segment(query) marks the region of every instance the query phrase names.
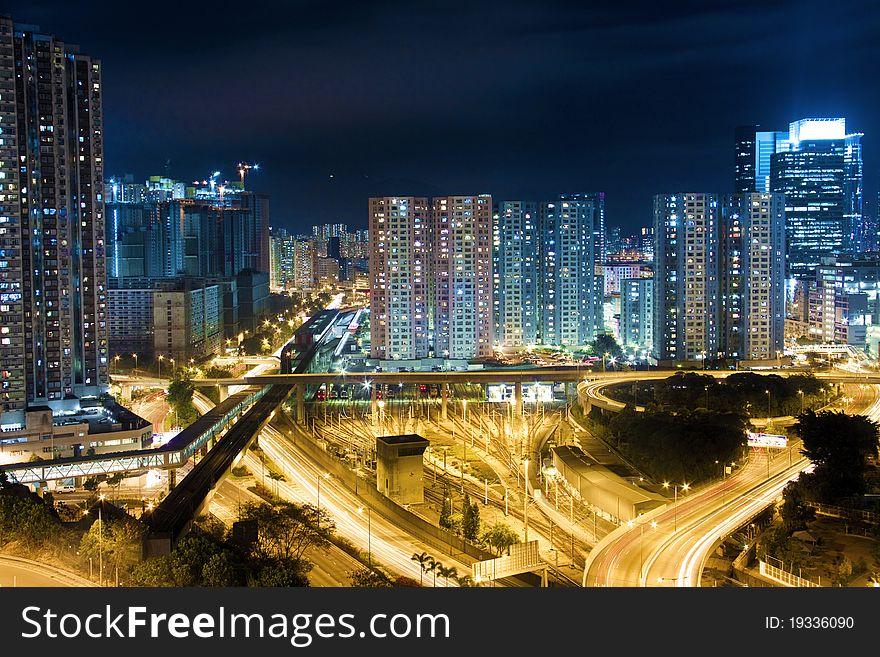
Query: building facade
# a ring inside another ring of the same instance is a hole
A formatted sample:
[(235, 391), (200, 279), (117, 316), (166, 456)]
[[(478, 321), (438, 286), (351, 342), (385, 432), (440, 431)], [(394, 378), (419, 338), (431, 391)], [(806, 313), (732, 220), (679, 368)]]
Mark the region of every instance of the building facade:
[(502, 201), (497, 204), (493, 214), (493, 280), (494, 336), (495, 344), (506, 349), (533, 345), (537, 343), (540, 306), (538, 297), (539, 281), (539, 264), (538, 203), (525, 201)]
[(394, 360), (423, 358), (428, 356), (429, 300), (429, 281), (430, 271), (429, 250), (430, 238), (429, 227), (430, 213), (427, 199), (423, 197), (376, 197), (369, 200), (370, 281), (370, 306), (371, 358)]
[(784, 346), (785, 318), (785, 283), (784, 274), (785, 228), (784, 197), (779, 193), (747, 193), (728, 195), (705, 193), (683, 193), (655, 197), (656, 267), (654, 289), (654, 350), (658, 359), (676, 361), (702, 361), (706, 359), (765, 360), (778, 358)]
[[(433, 335), (435, 355), (455, 359), (491, 358), (493, 351), (492, 247), (492, 199), (490, 195), (433, 197), (431, 217), (433, 269)], [(376, 246), (371, 233), (371, 243), (375, 252)]]
[(580, 195), (560, 195), (556, 201), (542, 203), (540, 223), (541, 253), (540, 295), (542, 308), (540, 342), (547, 345), (570, 346), (583, 345), (593, 340), (604, 322), (601, 311), (604, 294), (600, 276), (596, 276), (596, 248), (595, 237), (600, 218), (604, 216), (604, 195), (584, 194)]
[(703, 193), (678, 193), (654, 196), (655, 265), (654, 302), (654, 350), (658, 359), (678, 361), (699, 360), (716, 357), (719, 343), (718, 252), (719, 244), (720, 200), (717, 194)]
[(644, 278), (640, 277), (623, 279), (620, 284), (620, 343), (624, 348), (649, 354), (653, 352), (653, 330), (654, 316), (653, 307), (654, 299), (653, 288), (654, 282), (652, 278)]
[(862, 251), (875, 241), (874, 230), (867, 230), (863, 208), (863, 169), (861, 143), (862, 133), (847, 133), (845, 118), (807, 118), (790, 123), (788, 131), (760, 131), (757, 126), (747, 126), (736, 129), (735, 188), (737, 192), (777, 192), (785, 195), (787, 275), (799, 278), (810, 278), (822, 258), (835, 257), (842, 253)]
[(102, 76), (101, 63), (51, 35), (43, 34), (34, 26), (14, 25), (11, 19), (0, 16), (0, 78), (5, 81), (0, 106), (0, 314), (0, 426), (22, 424), (27, 404), (63, 405), (65, 399), (98, 394), (106, 390), (108, 379), (107, 306), (104, 223)]

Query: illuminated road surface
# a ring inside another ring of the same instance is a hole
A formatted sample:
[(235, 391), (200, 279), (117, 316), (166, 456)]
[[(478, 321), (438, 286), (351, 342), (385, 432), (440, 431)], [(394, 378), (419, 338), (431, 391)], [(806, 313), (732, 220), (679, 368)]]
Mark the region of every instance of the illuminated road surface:
[[(754, 447), (747, 466), (724, 481), (688, 496), (679, 491), (677, 503), (641, 516), (629, 526), (619, 528), (600, 543), (587, 560), (584, 575), (584, 586), (699, 586), (703, 566), (716, 545), (756, 515), (781, 494), (784, 487), (802, 471), (810, 467), (810, 462), (799, 454), (799, 444), (795, 443), (788, 449), (772, 454), (769, 464), (766, 451)], [(870, 397), (873, 401), (864, 413), (873, 419), (880, 418), (880, 403), (875, 386), (861, 386), (857, 398), (847, 409), (850, 413), (865, 407), (864, 397)]]
[[(426, 552), (438, 559), (445, 565), (456, 567), (459, 575), (470, 574), (471, 567), (435, 548), (422, 544), (404, 531), (383, 518), (377, 511), (370, 514), (370, 529), (368, 542), (368, 515), (366, 511), (360, 512), (361, 502), (358, 497), (337, 483), (272, 426), (267, 426), (261, 434), (260, 445), (267, 456), (279, 466), (288, 481), (280, 482), (268, 481), (267, 486), (274, 490), (276, 486), (280, 497), (301, 503), (317, 504), (319, 479), (320, 478), (320, 508), (328, 513), (334, 520), (338, 534), (349, 540), (365, 552), (371, 544), (372, 559), (399, 574), (420, 581), (421, 568), (410, 558), (415, 553)], [(254, 474), (260, 473), (262, 465), (255, 455), (248, 453), (243, 461)], [(433, 575), (425, 575), (424, 584), (430, 586), (433, 582)], [(437, 586), (444, 586), (446, 582), (438, 578)]]

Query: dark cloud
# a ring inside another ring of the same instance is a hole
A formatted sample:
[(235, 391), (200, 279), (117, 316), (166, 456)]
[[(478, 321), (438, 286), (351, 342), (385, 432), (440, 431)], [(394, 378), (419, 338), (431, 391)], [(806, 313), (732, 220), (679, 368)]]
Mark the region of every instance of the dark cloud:
[(732, 185), (732, 136), (735, 125), (752, 122), (778, 128), (806, 115), (846, 115), (851, 129), (864, 132), (867, 198), (875, 207), (877, 172), (872, 148), (880, 91), (874, 82), (880, 53), (878, 14), (871, 2), (775, 2), (755, 1), (586, 3), (581, 1), (432, 2), (253, 2), (164, 5), (14, 0), (5, 9), (18, 21), (36, 23), (104, 60), (107, 168), (143, 176), (165, 170), (185, 180), (219, 168), (232, 178), (237, 160), (259, 161), (264, 167), (250, 181), (273, 195), (273, 222), (299, 229), (319, 220), (365, 224), (367, 195), (389, 193), (489, 192), (499, 197), (548, 197), (560, 191), (606, 190), (610, 221), (633, 229), (650, 221), (652, 193), (686, 189), (729, 190)]

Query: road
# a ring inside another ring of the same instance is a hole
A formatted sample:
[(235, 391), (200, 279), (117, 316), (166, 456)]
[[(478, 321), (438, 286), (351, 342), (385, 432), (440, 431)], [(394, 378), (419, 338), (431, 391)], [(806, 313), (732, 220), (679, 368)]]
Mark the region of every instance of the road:
[(91, 582), (80, 576), (49, 565), (17, 557), (5, 556), (0, 556), (0, 587), (80, 587), (95, 586)]
[[(812, 465), (800, 455), (798, 442), (787, 448), (774, 453), (758, 448), (752, 448), (748, 464), (732, 476), (689, 495), (679, 489), (676, 503), (640, 516), (639, 520), (614, 531), (596, 546), (585, 564), (583, 586), (699, 586), (703, 565), (714, 547), (727, 536), (746, 523), (780, 495), (786, 484)], [(844, 410), (851, 413), (863, 412), (873, 419), (880, 417), (880, 400), (875, 386), (859, 386)]]
[[(364, 567), (355, 559), (333, 544), (326, 548), (309, 550), (305, 555), (314, 565), (308, 576), (311, 585), (321, 587), (343, 587), (350, 586), (349, 573), (360, 570)], [(239, 507), (249, 502), (262, 503), (266, 501), (246, 488), (247, 483), (252, 483), (250, 479), (240, 481), (227, 478), (218, 487), (207, 510), (229, 527), (239, 518)], [(275, 485), (271, 480), (267, 483)]]
[[(410, 558), (415, 553), (426, 552), (441, 560), (445, 566), (454, 566), (460, 575), (471, 573), (471, 566), (415, 539), (404, 530), (388, 521), (378, 513), (359, 511), (363, 506), (362, 499), (337, 482), (306, 456), (276, 428), (269, 424), (263, 431), (260, 438), (260, 446), (269, 458), (280, 467), (287, 481), (270, 483), (280, 497), (300, 503), (318, 504), (320, 487), (320, 507), (334, 519), (337, 533), (364, 551), (371, 551), (372, 559), (396, 573), (420, 581), (421, 568)], [(245, 457), (245, 463), (252, 472), (259, 473), (262, 465), (255, 456), (249, 453)], [(425, 584), (431, 583), (432, 579), (426, 577)]]
[(150, 393), (141, 399), (132, 404), (132, 411), (139, 416), (152, 423), (154, 432), (162, 432), (166, 416), (170, 413), (170, 408), (165, 399), (166, 394), (164, 390), (158, 390)]

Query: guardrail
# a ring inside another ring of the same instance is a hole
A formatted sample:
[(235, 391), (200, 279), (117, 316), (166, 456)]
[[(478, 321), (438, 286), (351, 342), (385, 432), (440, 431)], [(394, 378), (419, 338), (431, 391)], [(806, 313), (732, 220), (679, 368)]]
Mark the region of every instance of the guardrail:
[(759, 573), (763, 576), (778, 582), (787, 587), (810, 588), (816, 588), (821, 587), (821, 577), (819, 585), (809, 580), (791, 573), (780, 568), (773, 566), (762, 560), (759, 560)]

